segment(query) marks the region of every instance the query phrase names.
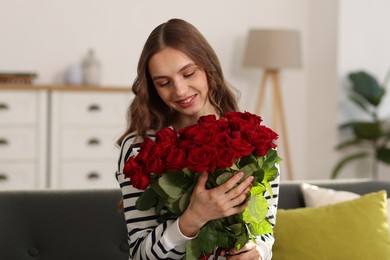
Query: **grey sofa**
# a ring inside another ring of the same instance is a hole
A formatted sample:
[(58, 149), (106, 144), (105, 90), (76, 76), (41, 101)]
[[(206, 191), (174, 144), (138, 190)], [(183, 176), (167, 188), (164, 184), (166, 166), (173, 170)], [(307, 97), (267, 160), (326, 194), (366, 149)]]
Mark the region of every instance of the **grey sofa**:
[[(123, 260), (128, 259), (128, 250), (125, 221), (122, 213), (117, 206), (121, 198), (120, 190), (65, 190), (61, 191), (49, 190), (25, 191), (0, 191), (0, 260), (32, 260), (36, 259), (43, 260)], [(361, 194), (384, 189), (390, 192), (390, 183), (374, 181), (343, 181), (329, 182), (310, 182), (319, 186), (342, 190), (346, 190)], [(289, 209), (304, 206), (302, 195), (299, 188), (299, 182), (288, 182), (280, 185), (279, 208)]]

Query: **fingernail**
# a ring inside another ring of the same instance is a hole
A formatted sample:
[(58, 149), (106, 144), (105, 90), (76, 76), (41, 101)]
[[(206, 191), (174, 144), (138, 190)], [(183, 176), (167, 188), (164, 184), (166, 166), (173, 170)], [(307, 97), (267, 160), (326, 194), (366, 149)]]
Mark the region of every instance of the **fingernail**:
[(242, 172), (238, 172), (238, 175), (240, 178), (243, 177), (244, 173)]

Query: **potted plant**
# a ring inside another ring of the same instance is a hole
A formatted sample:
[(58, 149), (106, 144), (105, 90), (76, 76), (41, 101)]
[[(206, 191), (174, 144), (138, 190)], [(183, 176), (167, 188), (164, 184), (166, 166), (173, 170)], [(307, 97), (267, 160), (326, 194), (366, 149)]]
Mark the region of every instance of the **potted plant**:
[(351, 130), (351, 137), (337, 145), (336, 149), (341, 150), (355, 146), (358, 150), (340, 159), (332, 171), (332, 178), (336, 178), (346, 164), (364, 158), (372, 158), (372, 178), (378, 178), (378, 167), (379, 163), (384, 163), (390, 165), (390, 119), (381, 119), (378, 115), (378, 110), (386, 91), (385, 87), (389, 79), (389, 73), (381, 86), (373, 76), (365, 71), (349, 73), (348, 77), (352, 85), (348, 90), (348, 94), (349, 100), (355, 104), (361, 110), (368, 115), (369, 120), (356, 121), (356, 120), (342, 124), (339, 128), (343, 130), (347, 129)]

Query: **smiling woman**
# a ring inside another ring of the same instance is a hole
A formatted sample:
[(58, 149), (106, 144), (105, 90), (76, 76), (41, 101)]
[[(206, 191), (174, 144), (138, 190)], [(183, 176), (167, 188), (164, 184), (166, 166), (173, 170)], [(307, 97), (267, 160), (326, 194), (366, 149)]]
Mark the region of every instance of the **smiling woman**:
[[(195, 176), (194, 185), (189, 191), (189, 199), (181, 214), (164, 218), (164, 203), (153, 204), (151, 208), (139, 211), (136, 201), (145, 193), (137, 188), (145, 188), (154, 186), (144, 179), (129, 179), (128, 171), (134, 171), (141, 176), (145, 173), (133, 163), (126, 163), (141, 151), (139, 158), (149, 162), (148, 171), (153, 165), (152, 176), (158, 173), (157, 166), (164, 155), (148, 150), (150, 142), (157, 141), (165, 138), (160, 134), (162, 130), (171, 131), (175, 137), (178, 131), (197, 124), (200, 118), (211, 117), (217, 119), (221, 118), (228, 112), (238, 112), (237, 101), (230, 87), (225, 81), (218, 58), (208, 42), (196, 28), (187, 22), (179, 19), (173, 19), (156, 27), (146, 41), (138, 63), (137, 76), (132, 87), (135, 97), (128, 111), (129, 127), (118, 141), (121, 148), (118, 164), (117, 178), (122, 190), (124, 211), (127, 222), (130, 259), (192, 259), (188, 246), (193, 240), (210, 221), (238, 215), (244, 212), (249, 202), (248, 198), (253, 185), (262, 185), (262, 198), (266, 206), (262, 213), (262, 217), (269, 225), (265, 232), (250, 236), (252, 240), (238, 241), (232, 249), (230, 243), (222, 250), (217, 250), (216, 257), (220, 255), (233, 259), (239, 255), (240, 259), (260, 259), (267, 260), (271, 258), (273, 241), (272, 228), (275, 224), (279, 178), (278, 168), (272, 169), (273, 177), (268, 180), (266, 171), (256, 173), (261, 176), (257, 181), (243, 170), (239, 168), (217, 187), (211, 188), (209, 184), (211, 174), (200, 169), (187, 173)], [(225, 149), (213, 145), (218, 131), (211, 132), (208, 152), (217, 156), (217, 151)], [(256, 127), (234, 133), (236, 148), (248, 144), (236, 144), (239, 135), (248, 136), (245, 132), (260, 127), (261, 118), (255, 120)], [(207, 260), (210, 251), (195, 249), (199, 252), (203, 252)], [(196, 156), (188, 158), (188, 162), (194, 160)], [(276, 134), (269, 140), (272, 144)], [(222, 142), (227, 149), (229, 143)], [(259, 160), (255, 160), (258, 165), (263, 164)], [(206, 168), (212, 173), (211, 166)], [(168, 153), (174, 154), (173, 148)], [(248, 145), (254, 149), (259, 147)], [(199, 164), (205, 163), (204, 159)]]

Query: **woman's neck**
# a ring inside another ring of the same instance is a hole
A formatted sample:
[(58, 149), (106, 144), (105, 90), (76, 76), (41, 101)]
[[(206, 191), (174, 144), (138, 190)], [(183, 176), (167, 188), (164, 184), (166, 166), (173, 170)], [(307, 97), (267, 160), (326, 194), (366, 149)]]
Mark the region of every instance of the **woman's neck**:
[[(200, 117), (203, 116), (207, 116), (205, 115), (207, 114), (198, 116), (199, 115), (190, 116), (181, 114), (177, 114), (175, 119), (173, 125), (172, 123), (173, 128), (177, 131), (183, 128), (193, 125), (195, 125)], [(208, 114), (215, 114), (218, 119), (219, 117), (219, 115), (215, 112), (211, 113)]]

